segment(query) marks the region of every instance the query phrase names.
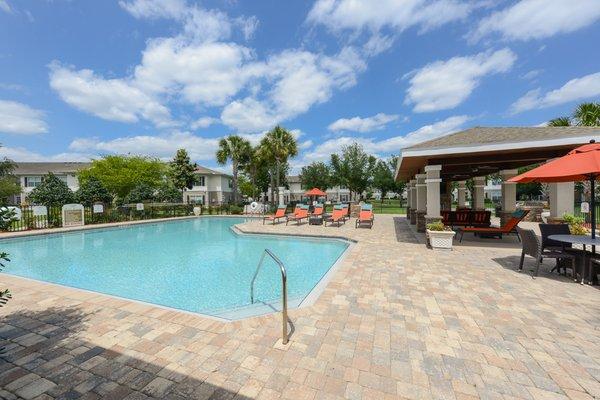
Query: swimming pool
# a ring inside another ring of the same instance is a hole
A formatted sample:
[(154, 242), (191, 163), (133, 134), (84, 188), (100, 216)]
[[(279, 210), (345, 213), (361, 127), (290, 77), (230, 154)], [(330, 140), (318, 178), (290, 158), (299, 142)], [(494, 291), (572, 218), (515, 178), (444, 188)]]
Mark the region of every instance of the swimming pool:
[(341, 240), (259, 235), (241, 235), (232, 231), (231, 226), (245, 221), (245, 218), (204, 217), (182, 220), (152, 223), (6, 239), (0, 241), (0, 250), (9, 253), (11, 261), (4, 272), (9, 274), (98, 292), (193, 312), (234, 319), (266, 312), (265, 304), (277, 305), (281, 296), (281, 276), (274, 262), (267, 258), (255, 284), (255, 298), (263, 308), (250, 303), (250, 282), (264, 249), (268, 248), (284, 262), (287, 270), (290, 306), (298, 305), (320, 281), (345, 251), (349, 244)]

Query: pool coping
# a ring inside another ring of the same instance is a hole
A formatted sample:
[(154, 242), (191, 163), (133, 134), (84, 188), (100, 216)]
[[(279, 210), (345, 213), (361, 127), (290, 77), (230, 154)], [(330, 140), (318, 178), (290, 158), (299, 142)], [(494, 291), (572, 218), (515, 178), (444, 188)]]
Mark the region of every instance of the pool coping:
[[(254, 308), (266, 311), (237, 318), (228, 318), (210, 314), (200, 313), (134, 299), (87, 289), (11, 274), (6, 272), (0, 272), (0, 275), (4, 275), (14, 278), (54, 286), (101, 296), (105, 296), (143, 305), (186, 314), (221, 322), (230, 323), (268, 316), (282, 311), (278, 309), (273, 309), (273, 305), (278, 302), (256, 304), (238, 308), (238, 311), (247, 311)], [(346, 237), (309, 234), (274, 233), (266, 232), (248, 232), (239, 228), (239, 224), (235, 224), (229, 228), (237, 235), (260, 235), (278, 237), (298, 237), (310, 239), (323, 239), (344, 241), (348, 243), (348, 247), (344, 251), (310, 291), (292, 310), (309, 307), (317, 301), (351, 250), (359, 242)], [(68, 233), (84, 230), (107, 228), (117, 228), (121, 226), (135, 225), (145, 223), (154, 223), (197, 218), (233, 217), (242, 218), (257, 218), (240, 215), (209, 215), (207, 216), (189, 216), (136, 221), (128, 221), (121, 223), (98, 224), (87, 226), (47, 229), (40, 232), (35, 230), (23, 232), (36, 232), (28, 235), (24, 234), (0, 237), (0, 242), (4, 239), (24, 238), (35, 236), (51, 234)], [(235, 309), (220, 314), (236, 314)], [(13, 233), (22, 233), (20, 232), (9, 232)]]

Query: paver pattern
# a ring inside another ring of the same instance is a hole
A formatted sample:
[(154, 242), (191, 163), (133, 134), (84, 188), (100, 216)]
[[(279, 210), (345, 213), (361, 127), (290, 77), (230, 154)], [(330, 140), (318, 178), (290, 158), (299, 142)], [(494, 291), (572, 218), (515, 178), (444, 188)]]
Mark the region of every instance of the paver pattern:
[[(462, 245), (449, 252), (426, 250), (422, 237), (412, 233), (403, 217), (378, 215), (373, 229), (355, 229), (352, 221), (341, 227), (266, 225), (254, 220), (241, 226), (245, 232), (261, 232), (344, 236), (357, 241), (315, 304), (289, 312), (295, 329), (287, 346), (280, 342), (280, 315), (274, 314), (231, 323), (98, 294), (2, 275), (0, 280), (11, 288), (15, 298), (0, 310), (0, 336), (6, 344), (4, 361), (0, 361), (0, 398), (51, 399), (208, 399), (478, 399), (600, 399), (600, 290), (548, 273), (550, 264), (537, 280), (515, 271), (520, 251), (517, 246)], [(534, 266), (531, 258), (525, 268)]]

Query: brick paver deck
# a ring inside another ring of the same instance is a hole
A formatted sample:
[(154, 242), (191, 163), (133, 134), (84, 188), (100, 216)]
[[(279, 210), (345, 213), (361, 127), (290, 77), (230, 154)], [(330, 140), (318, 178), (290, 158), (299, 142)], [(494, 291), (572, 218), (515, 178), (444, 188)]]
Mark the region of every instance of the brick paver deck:
[(290, 225), (263, 226), (257, 221), (242, 226), (245, 231), (349, 236), (357, 242), (314, 305), (289, 312), (295, 329), (287, 347), (280, 343), (280, 314), (229, 323), (106, 296), (3, 275), (0, 279), (10, 287), (15, 297), (0, 312), (0, 337), (7, 340), (5, 358), (0, 364), (0, 398), (59, 399), (141, 399), (149, 397), (163, 399), (249, 398), (268, 399), (478, 399), (587, 399), (600, 398), (600, 291), (545, 272), (537, 280), (514, 271), (520, 251), (514, 246), (503, 247), (463, 245), (450, 252), (429, 251), (408, 228), (403, 217), (378, 216), (374, 228), (356, 230), (351, 222), (340, 228)]

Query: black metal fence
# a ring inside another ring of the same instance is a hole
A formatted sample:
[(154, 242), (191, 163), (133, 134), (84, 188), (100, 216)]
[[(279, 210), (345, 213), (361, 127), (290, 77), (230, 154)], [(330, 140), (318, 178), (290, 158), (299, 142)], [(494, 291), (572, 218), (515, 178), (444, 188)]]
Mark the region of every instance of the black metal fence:
[[(98, 213), (99, 207), (95, 211), (93, 206), (84, 206), (84, 221), (85, 225), (93, 224), (167, 218), (187, 216), (194, 215), (194, 205), (188, 204), (146, 203), (140, 211), (136, 204), (131, 204), (119, 206), (102, 206), (102, 211)], [(54, 206), (46, 207), (47, 212), (44, 216), (34, 212), (35, 206), (14, 206), (20, 209), (20, 218), (13, 216), (10, 223), (5, 224), (4, 231), (19, 231), (63, 227), (62, 206)], [(229, 214), (232, 210), (230, 205), (225, 204), (201, 206), (200, 213), (206, 215), (220, 215)]]
[[(589, 227), (590, 225), (591, 227), (591, 204), (590, 207), (590, 212), (586, 213), (582, 213), (581, 210), (581, 203), (576, 203), (575, 206), (575, 212), (574, 214), (579, 217), (583, 217), (585, 221), (585, 225)], [(595, 205), (595, 209), (596, 225), (600, 227), (600, 203), (599, 203)]]

